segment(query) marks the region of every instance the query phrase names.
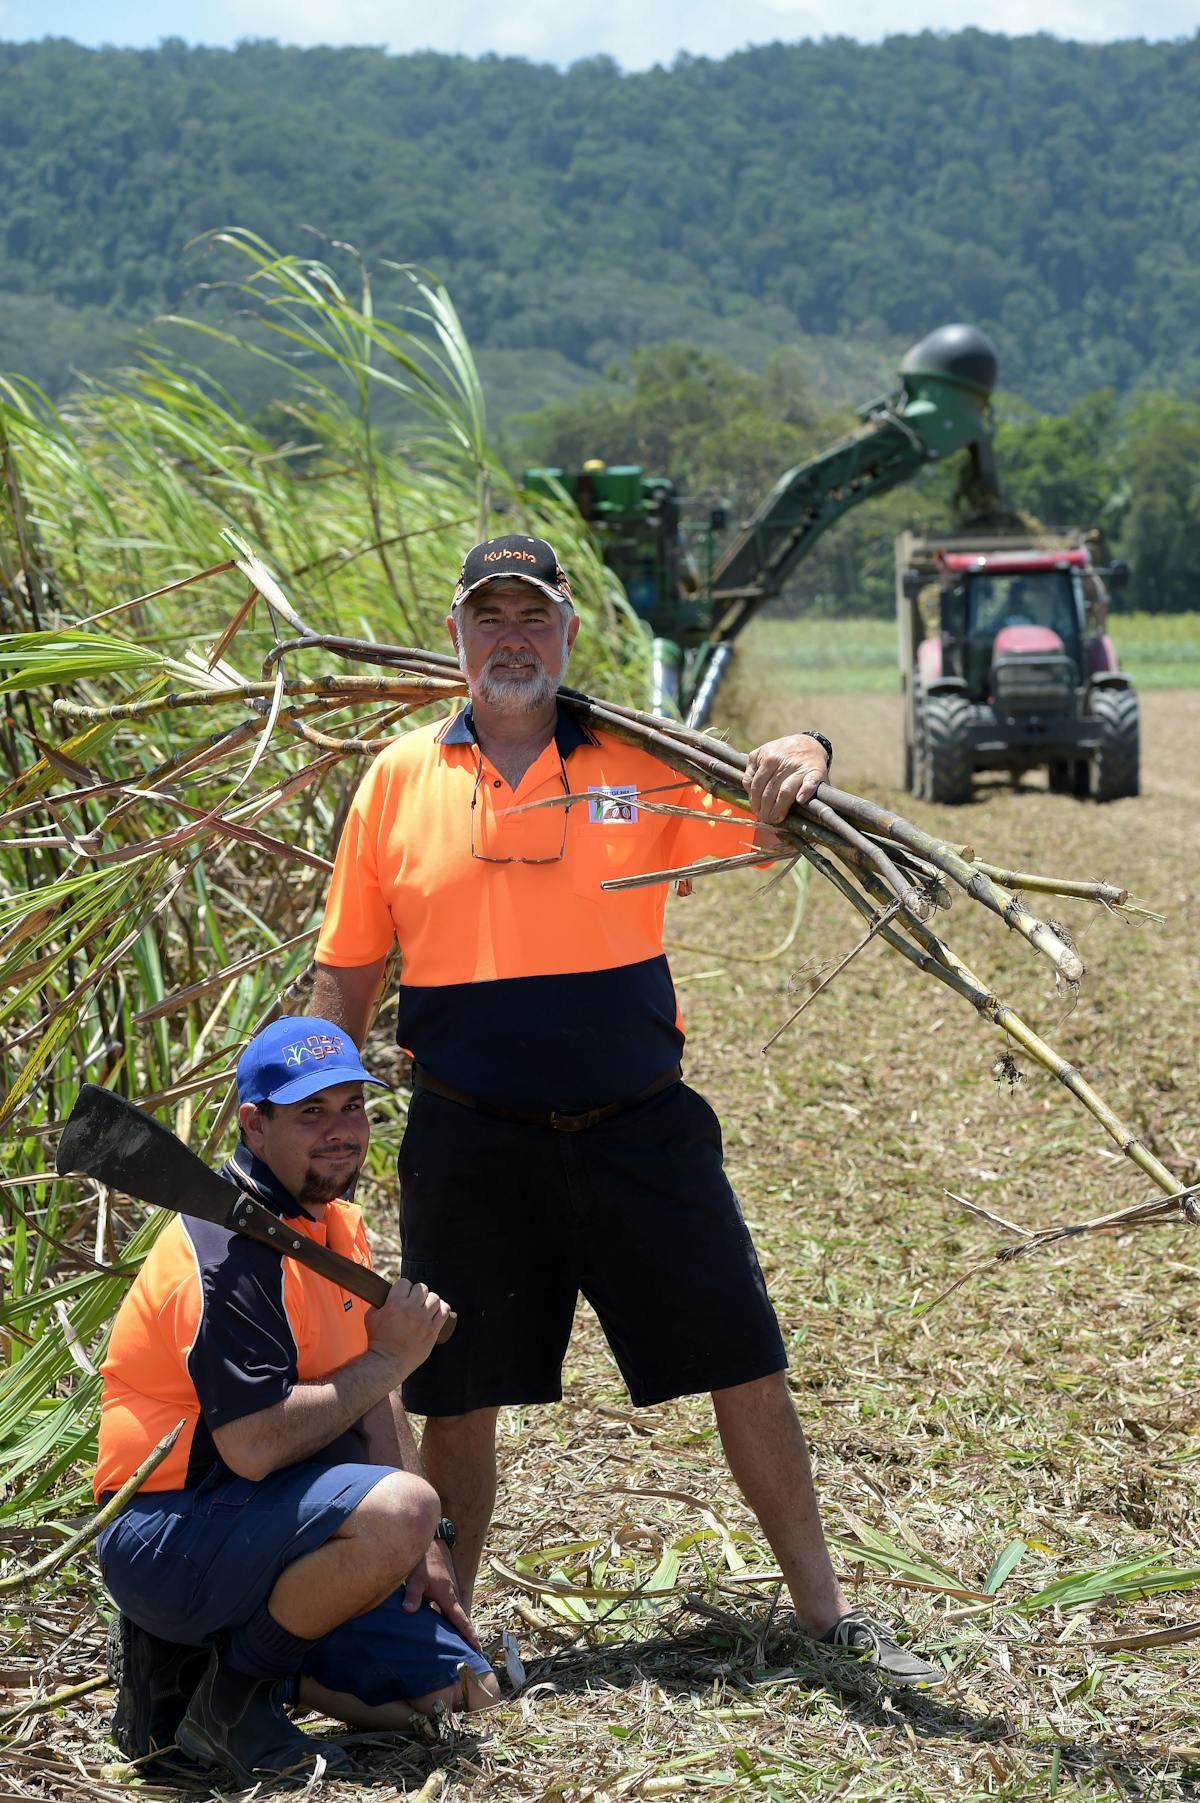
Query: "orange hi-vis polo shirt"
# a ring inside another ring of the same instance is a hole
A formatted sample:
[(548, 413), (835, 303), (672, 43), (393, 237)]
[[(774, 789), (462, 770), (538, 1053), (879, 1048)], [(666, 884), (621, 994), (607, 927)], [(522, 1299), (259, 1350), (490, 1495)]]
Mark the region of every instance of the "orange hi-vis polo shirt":
[[(120, 1487), (181, 1418), (185, 1424), (172, 1449), (143, 1485), (149, 1492), (193, 1488), (214, 1468), (226, 1473), (212, 1437), (213, 1429), (281, 1402), (297, 1383), (322, 1378), (367, 1349), (364, 1301), (277, 1252), (210, 1222), (183, 1215), (172, 1218), (156, 1241), (119, 1309), (104, 1363), (98, 1458), (93, 1487), (97, 1498)], [(294, 1201), (266, 1165), (241, 1145), (222, 1173), (289, 1220), (289, 1228), (363, 1265), (372, 1262), (358, 1207), (337, 1200), (327, 1204), (320, 1222)], [(368, 1461), (366, 1434), (360, 1421), (316, 1455), (332, 1464)]]
[[(513, 791), (477, 745), (469, 706), (451, 720), (402, 735), (380, 755), (357, 790), (340, 842), (315, 959), (329, 967), (373, 964), (398, 941), (402, 956), (397, 1039), (430, 1074), (495, 1107), (582, 1110), (633, 1097), (681, 1060), (684, 1031), (662, 942), (667, 884), (605, 893), (601, 882), (753, 849), (753, 814), (729, 810), (645, 751), (606, 734), (592, 735), (560, 709), (555, 736)], [(640, 793), (705, 814), (703, 819), (652, 812), (638, 802)], [(569, 806), (512, 812), (522, 803), (570, 793), (587, 796)]]

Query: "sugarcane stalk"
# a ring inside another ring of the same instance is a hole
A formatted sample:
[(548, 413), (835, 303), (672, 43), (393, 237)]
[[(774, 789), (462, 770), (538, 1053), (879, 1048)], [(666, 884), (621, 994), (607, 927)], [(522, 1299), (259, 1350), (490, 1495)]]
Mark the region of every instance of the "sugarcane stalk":
[(975, 868), (1010, 889), (1057, 894), (1104, 903), (1115, 908), (1123, 908), (1129, 899), (1129, 891), (1106, 883), (1053, 877), (1030, 872), (1016, 871), (989, 863), (977, 857), (973, 861)]
[(822, 826), (834, 837), (843, 841), (876, 870), (906, 912), (920, 919), (927, 919), (934, 904), (924, 887), (915, 887), (902, 875), (889, 855), (879, 846), (860, 833), (815, 795), (803, 808), (804, 816)]
[[(374, 755), (385, 749), (392, 741), (390, 736), (341, 738), (324, 732), (301, 721), (289, 723), (290, 729), (316, 748), (335, 752), (340, 756), (367, 754)], [(389, 725), (426, 705), (425, 699), (386, 711), (376, 726)]]
[(109, 1686), (111, 1680), (106, 1673), (60, 1689), (46, 1696), (22, 1702), (0, 1711), (0, 1728), (6, 1728), (22, 1718), (52, 1710)]
[(661, 760), (689, 775), (699, 775), (711, 792), (734, 802), (744, 810), (748, 805), (745, 791), (737, 789), (731, 779), (733, 772), (728, 762), (709, 751), (688, 745), (660, 730), (663, 722), (659, 721), (657, 726), (643, 726), (628, 719), (625, 711), (571, 691), (560, 692), (560, 704), (588, 724), (607, 730), (631, 743), (657, 753)]
[[(251, 703), (268, 700), (276, 693), (277, 683), (270, 681), (254, 683), (246, 682), (184, 692), (173, 691), (132, 702), (96, 707), (57, 698), (53, 704), (55, 714), (90, 724), (127, 719), (139, 721), (167, 711), (214, 706), (229, 702)], [(449, 684), (433, 676), (410, 671), (402, 679), (374, 678), (335, 675), (289, 678), (281, 685), (284, 695), (310, 694), (356, 701), (380, 697), (429, 701), (463, 692), (462, 684)]]
[[(938, 909), (949, 910), (952, 904), (949, 890), (936, 870), (912, 856), (897, 846), (894, 851), (896, 865), (909, 876), (924, 885), (925, 891)], [(854, 852), (844, 859), (856, 868), (869, 867), (867, 860), (841, 840), (814, 822), (788, 821), (788, 834), (830, 850), (836, 850), (839, 855)]]
[[(1081, 958), (1047, 923), (1040, 922), (1020, 901), (962, 858), (958, 851), (880, 805), (822, 783), (814, 799), (830, 811), (819, 820), (830, 831), (830, 819), (838, 819), (842, 827), (864, 827), (895, 840), (935, 866), (1049, 958), (1063, 979), (1076, 986), (1085, 972)], [(737, 758), (746, 766), (741, 753), (723, 757), (694, 743), (699, 734), (685, 741), (679, 734), (671, 736), (655, 727), (636, 727), (626, 712), (584, 697), (565, 694), (560, 698), (570, 709), (590, 721), (651, 750), (674, 767), (696, 773), (697, 779), (719, 798), (745, 808), (747, 798), (734, 779)], [(802, 807), (792, 810), (792, 818), (815, 818)], [(906, 912), (921, 917), (919, 908), (906, 905)], [(901, 881), (901, 893), (916, 893)]]
[[(955, 971), (891, 925), (883, 925), (878, 934), (892, 948), (918, 969), (934, 976), (982, 1012), (982, 1005), (989, 997), (978, 984), (968, 983)], [(805, 844), (802, 848), (803, 857), (840, 892), (865, 919), (873, 921), (878, 918), (872, 904), (843, 872), (813, 845)], [(917, 937), (925, 938), (924, 932)]]
[[(656, 752), (664, 761), (697, 780), (718, 798), (745, 808), (746, 794), (731, 780), (746, 761), (743, 755), (710, 740), (701, 747), (699, 735), (653, 716), (566, 692), (559, 698), (571, 711), (625, 739)], [(875, 926), (887, 943), (922, 969), (934, 974), (988, 1016), (999, 1001), (963, 965), (960, 971), (943, 959), (941, 942), (925, 928), (917, 933), (926, 949), (913, 945), (888, 925), (881, 924), (867, 899), (807, 841), (810, 826), (823, 827), (826, 842), (853, 856), (857, 865), (869, 867), (874, 863), (862, 834), (851, 840), (824, 821), (812, 822), (797, 808), (784, 828), (813, 866), (834, 883)], [(889, 811), (823, 783), (818, 795), (847, 814), (857, 811), (861, 823), (886, 836), (953, 877), (975, 899), (984, 902), (1019, 930), (1020, 915), (1006, 913), (999, 897), (971, 881), (975, 873), (960, 851), (933, 838)], [(1052, 931), (1029, 916), (1024, 936), (1030, 937), (1029, 926), (1048, 934), (1060, 954), (1068, 950)], [(884, 887), (872, 870), (872, 883)]]
[(1160, 924), (1165, 921), (1166, 916), (1131, 901), (1128, 890), (1105, 882), (1053, 877), (1037, 873), (1011, 871), (976, 858), (973, 862), (978, 869), (1010, 888), (1086, 900), (1123, 912), (1152, 920)]
[(897, 913), (902, 905), (898, 899), (893, 899), (872, 922), (867, 932), (822, 978), (787, 1019), (781, 1024), (761, 1048), (764, 1054), (772, 1048), (819, 994), (823, 992), (849, 963), (862, 952)]
[(402, 667), (457, 680), (465, 695), (465, 686), (457, 659), (451, 655), (421, 648), (390, 644), (341, 635), (308, 633), (280, 642), (269, 651), (263, 661), (260, 674), (264, 679), (278, 661), (293, 651), (323, 649), (359, 662)]
[[(822, 831), (826, 840), (847, 844), (861, 861), (877, 870), (892, 889), (899, 903), (922, 919), (928, 915), (932, 904), (927, 883), (918, 888), (907, 881), (886, 854), (832, 814), (831, 810), (821, 810), (830, 823), (822, 829), (791, 821), (786, 837), (793, 841), (811, 831)], [(783, 854), (762, 850), (722, 860), (704, 860), (693, 865), (604, 882), (603, 889), (622, 889), (672, 881), (779, 859)], [(673, 817), (713, 821), (716, 817), (700, 809), (648, 799), (645, 792), (639, 791), (636, 799), (641, 809)], [(507, 811), (515, 814), (550, 807), (568, 807), (588, 797), (581, 792), (529, 801)], [(794, 852), (786, 854), (794, 860)]]
[(1083, 962), (1049, 925), (1038, 920), (1011, 893), (945, 843), (890, 810), (827, 784), (821, 786), (822, 800), (855, 823), (896, 840), (929, 861), (1051, 960), (1065, 981), (1076, 986), (1084, 974)]
[[(837, 817), (845, 815), (907, 849), (948, 875), (976, 900), (993, 911), (1051, 960), (1066, 981), (1076, 985), (1085, 973), (1081, 958), (1050, 926), (1034, 917), (1014, 894), (993, 879), (993, 868), (972, 860), (971, 847), (955, 848), (927, 833), (888, 809), (823, 783), (806, 810), (793, 810), (793, 820), (806, 812), (834, 834), (850, 823)], [(607, 703), (600, 706), (597, 714), (612, 731), (619, 731), (621, 722), (645, 722), (651, 743), (665, 761), (674, 762), (667, 739), (682, 747), (689, 762), (715, 776), (714, 764), (723, 764), (730, 773), (745, 769), (745, 755), (672, 723), (657, 722), (657, 717)], [(1056, 883), (1052, 892), (1078, 893), (1119, 906), (1118, 896), (1127, 901), (1127, 893), (1093, 894), (1093, 889), (1109, 886), (1078, 885), (1061, 891)], [(741, 792), (721, 786), (721, 797), (745, 805)]]
[[(1074, 897), (1116, 908), (1129, 907), (1128, 892), (1110, 884), (1040, 877), (976, 859), (972, 848), (951, 845), (874, 802), (822, 783), (812, 801), (792, 809), (781, 831), (786, 842), (840, 890), (869, 924), (865, 945), (875, 936), (964, 999), (1073, 1093), (1135, 1164), (1164, 1189), (1178, 1189), (1176, 1181), (1076, 1070), (997, 997), (928, 925), (933, 901), (948, 907), (952, 883), (1050, 959), (1060, 977), (1074, 986), (1083, 974), (1083, 961), (1057, 930), (1030, 912), (1017, 890)], [(263, 661), (261, 680), (155, 696), (102, 708), (56, 701), (56, 712), (81, 722), (140, 721), (172, 710), (232, 704), (253, 708), (255, 716), (158, 768), (142, 790), (131, 784), (103, 824), (107, 828), (141, 799), (167, 800), (161, 786), (198, 773), (246, 742), (258, 740), (253, 760), (233, 791), (242, 786), (263, 754), (276, 722), (323, 753), (301, 772), (283, 778), (274, 800), (258, 796), (220, 815), (179, 803), (195, 823), (146, 846), (98, 854), (103, 861), (170, 847), (202, 833), (227, 833), (278, 856), (279, 842), (249, 824), (342, 758), (379, 749), (388, 742), (381, 729), (417, 708), (466, 695), (458, 660), (446, 653), (310, 632), (259, 561), (245, 555), (236, 564), (297, 635), (278, 643)], [(585, 725), (633, 743), (721, 801), (747, 814), (746, 755), (720, 740), (654, 715), (564, 689), (559, 703)], [(774, 861), (780, 854), (758, 850), (604, 883), (611, 890), (699, 876)], [(372, 736), (339, 737), (308, 724), (311, 715), (374, 703), (385, 704)], [(385, 669), (384, 675), (285, 675), (285, 657), (316, 650)], [(91, 834), (74, 841), (61, 821), (59, 840), (81, 855), (97, 856)], [(647, 809), (679, 814), (697, 811), (644, 799)], [(181, 993), (185, 1001), (199, 992), (194, 985)]]
[[(909, 914), (919, 919), (929, 914), (931, 899), (880, 845), (865, 836), (862, 827), (900, 846), (944, 874), (1047, 957), (1064, 980), (1075, 986), (1084, 974), (1082, 959), (1051, 925), (1033, 915), (1020, 898), (991, 875), (991, 868), (965, 860), (960, 851), (876, 804), (823, 784), (811, 802), (794, 812), (794, 818), (811, 820), (855, 846), (861, 857), (872, 863)], [(264, 673), (290, 649), (321, 647), (351, 657), (403, 667), (402, 678), (333, 676), (287, 678), (282, 687), (286, 695), (311, 694), (348, 704), (375, 697), (395, 698), (416, 706), (426, 700), (463, 695), (462, 675), (451, 656), (400, 646), (370, 646), (365, 641), (306, 634), (277, 646), (264, 663)], [(747, 801), (738, 779), (746, 764), (745, 756), (718, 741), (637, 711), (567, 691), (561, 693), (562, 704), (592, 723), (645, 747), (723, 800), (743, 808)], [(279, 688), (265, 681), (150, 698), (105, 709), (85, 709), (76, 703), (56, 702), (55, 707), (79, 719), (143, 718), (170, 708), (214, 705), (225, 700), (257, 704)], [(339, 740), (303, 729), (320, 748), (350, 753), (380, 749), (380, 740)], [(1095, 897), (1116, 904), (1116, 891)]]
[[(1064, 980), (1076, 985), (1084, 973), (1082, 960), (1048, 923), (1038, 920), (1013, 893), (991, 875), (993, 867), (969, 863), (959, 851), (873, 803), (824, 784), (806, 809), (796, 810), (852, 844), (881, 871), (890, 889), (918, 919), (929, 913), (930, 897), (911, 882), (888, 853), (857, 831), (860, 824), (901, 845), (941, 870), (1051, 960)], [(321, 648), (346, 656), (405, 668), (402, 682), (335, 676), (286, 679), (286, 695), (309, 693), (349, 701), (383, 695), (403, 697), (417, 705), (426, 698), (458, 696), (465, 692), (456, 659), (406, 646), (373, 646), (365, 641), (331, 635), (304, 635), (277, 645), (264, 661), (264, 673), (290, 650)], [(720, 798), (745, 807), (745, 797), (735, 780), (745, 767), (745, 756), (720, 742), (644, 713), (564, 690), (562, 704), (603, 727), (639, 743), (705, 785)], [(79, 704), (58, 702), (56, 707), (79, 719), (136, 718), (172, 707), (213, 705), (223, 700), (263, 700), (273, 686), (262, 681), (182, 695), (156, 697), (103, 710), (82, 710)], [(382, 742), (362, 739), (341, 741), (303, 729), (319, 747), (353, 752), (380, 750)], [(1096, 896), (1118, 906), (1118, 890)]]
[(604, 880), (599, 886), (603, 891), (614, 892), (682, 880), (689, 880), (731, 870), (758, 866), (770, 860), (770, 855), (758, 850), (719, 859), (705, 859), (686, 865), (644, 874)]

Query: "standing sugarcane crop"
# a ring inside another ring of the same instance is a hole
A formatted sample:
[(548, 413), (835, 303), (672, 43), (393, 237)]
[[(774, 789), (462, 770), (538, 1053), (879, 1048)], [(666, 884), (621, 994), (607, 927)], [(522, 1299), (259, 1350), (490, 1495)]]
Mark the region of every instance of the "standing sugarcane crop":
[[(682, 1028), (662, 944), (663, 890), (603, 895), (606, 881), (707, 852), (776, 852), (771, 825), (810, 801), (828, 773), (830, 747), (820, 734), (802, 733), (760, 747), (748, 758), (740, 792), (753, 809), (720, 807), (696, 784), (672, 783), (673, 814), (640, 806), (640, 793), (669, 784), (670, 771), (650, 752), (559, 707), (558, 688), (579, 627), (566, 575), (545, 540), (513, 534), (474, 546), (465, 559), (447, 621), (470, 701), (450, 722), (407, 734), (381, 754), (358, 791), (340, 841), (318, 949), (313, 1004), (363, 1043), (393, 944), (402, 952), (398, 1041), (413, 1055), (415, 1092), (399, 1156), (404, 1275), (449, 1295), (462, 1325), (405, 1385), (405, 1406), (427, 1417), (421, 1457), (457, 1530), (454, 1565), (468, 1607), (496, 1493), (495, 1433), (498, 1409), (559, 1399), (563, 1360), (579, 1292), (594, 1306), (636, 1407), (709, 1391), (727, 1460), (780, 1562), (802, 1630), (906, 1685), (942, 1683), (943, 1670), (899, 1645), (887, 1627), (848, 1607), (826, 1550), (804, 1436), (785, 1381), (786, 1353), (749, 1235), (723, 1169), (719, 1128), (710, 1106), (681, 1080)], [(922, 912), (925, 896), (855, 832), (852, 839)]]

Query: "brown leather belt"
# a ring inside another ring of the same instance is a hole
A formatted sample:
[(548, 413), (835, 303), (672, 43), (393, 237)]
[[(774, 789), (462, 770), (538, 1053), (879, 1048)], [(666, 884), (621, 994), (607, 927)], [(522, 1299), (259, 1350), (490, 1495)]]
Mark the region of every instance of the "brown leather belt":
[(636, 1095), (607, 1105), (576, 1113), (557, 1110), (527, 1111), (494, 1106), (464, 1092), (425, 1071), (414, 1063), (412, 1076), (414, 1090), (424, 1089), (488, 1117), (571, 1133), (581, 1131), (620, 1114), (665, 1090), (681, 1080), (683, 1071), (678, 1065), (663, 1073)]

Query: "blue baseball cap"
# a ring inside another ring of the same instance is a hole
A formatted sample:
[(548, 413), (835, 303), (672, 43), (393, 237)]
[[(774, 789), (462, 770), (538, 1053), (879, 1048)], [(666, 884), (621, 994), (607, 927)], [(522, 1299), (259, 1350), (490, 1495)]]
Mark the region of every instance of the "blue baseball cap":
[(350, 1035), (333, 1022), (317, 1017), (283, 1017), (264, 1028), (250, 1041), (237, 1064), (236, 1075), (239, 1103), (292, 1103), (341, 1083), (360, 1081), (386, 1088), (390, 1085), (368, 1073)]

